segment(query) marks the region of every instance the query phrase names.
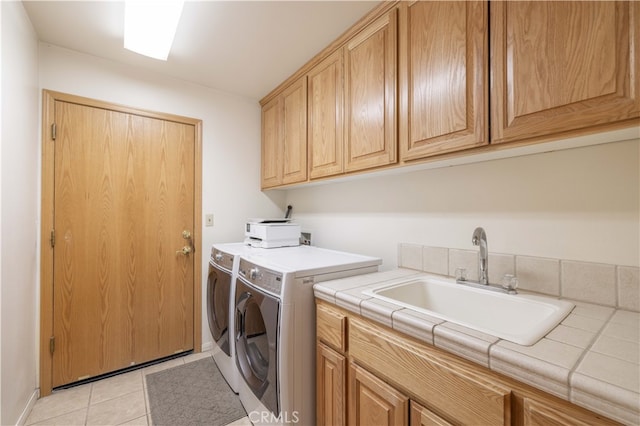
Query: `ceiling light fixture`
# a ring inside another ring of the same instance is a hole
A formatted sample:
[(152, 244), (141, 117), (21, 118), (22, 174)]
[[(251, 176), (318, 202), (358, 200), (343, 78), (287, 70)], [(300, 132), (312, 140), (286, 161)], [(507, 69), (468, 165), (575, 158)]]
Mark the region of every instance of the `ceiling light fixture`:
[(124, 48), (149, 57), (166, 61), (172, 44), (185, 0), (163, 0), (159, 1), (131, 0), (125, 0), (125, 7)]

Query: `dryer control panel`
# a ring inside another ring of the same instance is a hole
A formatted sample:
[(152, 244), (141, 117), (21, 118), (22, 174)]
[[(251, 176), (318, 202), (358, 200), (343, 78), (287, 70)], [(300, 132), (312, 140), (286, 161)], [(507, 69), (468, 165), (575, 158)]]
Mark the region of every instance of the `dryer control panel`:
[(234, 258), (234, 255), (225, 252), (215, 248), (212, 248), (210, 262), (220, 266), (230, 271), (232, 270)]
[(249, 283), (257, 287), (265, 290), (277, 296), (281, 296), (283, 274), (254, 264), (243, 259), (240, 259), (238, 274)]

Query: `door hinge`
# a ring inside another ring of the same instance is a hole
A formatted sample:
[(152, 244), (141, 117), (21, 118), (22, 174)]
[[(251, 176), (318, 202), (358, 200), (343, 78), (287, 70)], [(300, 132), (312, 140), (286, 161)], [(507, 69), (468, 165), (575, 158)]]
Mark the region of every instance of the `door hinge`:
[(53, 355), (55, 348), (55, 338), (56, 337), (52, 336), (50, 338), (50, 354)]
[(52, 140), (56, 140), (56, 124), (54, 123), (52, 123), (51, 128), (51, 136)]
[(52, 248), (55, 247), (55, 230), (51, 230), (50, 237), (50, 244)]

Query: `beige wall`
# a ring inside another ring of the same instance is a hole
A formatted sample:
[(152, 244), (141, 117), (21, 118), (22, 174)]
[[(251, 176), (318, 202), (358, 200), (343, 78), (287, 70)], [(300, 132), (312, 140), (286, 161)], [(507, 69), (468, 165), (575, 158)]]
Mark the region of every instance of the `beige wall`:
[(0, 248), (1, 279), (0, 284), (0, 366), (0, 425), (16, 424), (25, 421), (29, 405), (36, 399), (37, 351), (37, 271), (38, 205), (37, 201), (39, 166), (38, 156), (39, 142), (37, 121), (39, 112), (37, 38), (21, 2), (0, 2), (1, 14), (1, 82), (2, 86), (0, 186), (1, 203)]
[(305, 188), (287, 190), (287, 203), (294, 205), (294, 216), (305, 230), (311, 231), (313, 244), (381, 256), (384, 260), (383, 269), (395, 268), (397, 261), (396, 249), (399, 242), (413, 243), (450, 248), (472, 249), (471, 236), (475, 226), (483, 226), (487, 233), (490, 252), (516, 254), (638, 266), (640, 261), (640, 233), (639, 190), (640, 139), (456, 166)]

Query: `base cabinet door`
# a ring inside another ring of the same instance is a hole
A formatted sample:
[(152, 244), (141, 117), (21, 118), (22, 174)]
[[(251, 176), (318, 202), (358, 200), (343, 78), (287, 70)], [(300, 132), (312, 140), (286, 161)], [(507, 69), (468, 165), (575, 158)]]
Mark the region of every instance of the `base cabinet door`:
[(395, 426), (408, 425), (409, 415), (409, 399), (404, 395), (386, 383), (356, 364), (352, 362), (349, 368), (349, 425), (368, 426), (372, 425), (385, 426)]
[(320, 426), (335, 426), (346, 425), (346, 358), (328, 347), (322, 343), (318, 343), (316, 357), (317, 366), (316, 389), (316, 410), (317, 424)]
[(491, 140), (495, 143), (547, 136), (626, 120), (640, 116), (640, 79), (638, 64), (640, 60), (640, 4), (632, 1), (577, 1), (542, 2), (538, 1), (506, 2), (491, 2), (491, 111)]
[(538, 400), (529, 398), (523, 398), (522, 409), (522, 424), (525, 426), (564, 426), (568, 425), (577, 426), (612, 425), (619, 424), (609, 419), (596, 415), (593, 413), (588, 413), (567, 404), (560, 407), (552, 405), (543, 399)]
[(410, 426), (452, 426), (452, 424), (436, 414), (430, 410), (422, 406), (414, 401), (411, 401), (410, 406)]

